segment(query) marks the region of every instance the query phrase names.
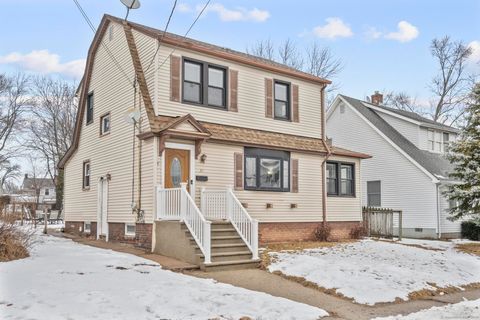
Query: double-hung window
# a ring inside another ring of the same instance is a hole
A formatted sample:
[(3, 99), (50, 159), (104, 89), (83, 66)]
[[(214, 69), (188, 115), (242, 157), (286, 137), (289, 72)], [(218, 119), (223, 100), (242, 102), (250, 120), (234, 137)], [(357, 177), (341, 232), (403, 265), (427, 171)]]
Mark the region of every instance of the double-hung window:
[(227, 95), (226, 87), (227, 89), (226, 68), (220, 66), (212, 65), (208, 63), (184, 59), (183, 64), (183, 101), (196, 104), (221, 108), (226, 108)]
[(290, 84), (285, 82), (278, 81), (276, 80), (274, 84), (274, 118), (284, 120), (290, 120)]
[(446, 152), (447, 152), (449, 144), (449, 133), (445, 132), (443, 134), (443, 151)]
[(104, 135), (110, 132), (110, 113), (106, 113), (108, 114), (103, 115), (100, 120), (100, 135)]
[(380, 207), (381, 205), (381, 181), (367, 181), (367, 205), (373, 207)]
[(349, 163), (331, 162), (327, 162), (327, 170), (326, 174), (327, 180), (327, 194), (331, 196), (345, 196), (350, 197), (355, 196), (355, 181), (354, 172), (355, 168), (354, 164)]
[(90, 161), (84, 161), (83, 164), (83, 189), (88, 189), (90, 186)]
[(245, 185), (245, 189), (250, 190), (277, 191), (283, 191), (288, 192), (290, 189), (290, 154), (287, 152), (253, 148), (245, 148), (245, 174), (244, 179)]
[(86, 123), (87, 125), (93, 122), (93, 115), (94, 107), (93, 102), (94, 104), (93, 97), (93, 92), (91, 93), (89, 93), (87, 97), (87, 102), (86, 119)]
[(430, 129), (427, 131), (428, 139), (428, 147), (430, 151), (434, 151), (435, 149), (435, 131)]

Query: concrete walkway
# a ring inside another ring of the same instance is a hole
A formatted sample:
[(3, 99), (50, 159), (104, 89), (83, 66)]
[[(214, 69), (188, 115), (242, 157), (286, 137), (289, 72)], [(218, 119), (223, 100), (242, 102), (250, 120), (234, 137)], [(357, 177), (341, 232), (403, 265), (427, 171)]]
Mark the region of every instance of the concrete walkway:
[(203, 278), (211, 278), (221, 282), (248, 289), (263, 292), (321, 308), (327, 311), (332, 316), (322, 319), (336, 319), (357, 320), (370, 319), (376, 317), (410, 313), (436, 306), (440, 306), (450, 303), (462, 302), (464, 298), (471, 300), (480, 298), (480, 289), (468, 290), (461, 292), (432, 297), (420, 300), (414, 300), (398, 303), (381, 304), (376, 306), (369, 306), (357, 304), (335, 296), (327, 294), (315, 289), (306, 287), (293, 281), (285, 279), (281, 277), (259, 269), (248, 269), (244, 270), (220, 271), (215, 272), (189, 271), (185, 274)]

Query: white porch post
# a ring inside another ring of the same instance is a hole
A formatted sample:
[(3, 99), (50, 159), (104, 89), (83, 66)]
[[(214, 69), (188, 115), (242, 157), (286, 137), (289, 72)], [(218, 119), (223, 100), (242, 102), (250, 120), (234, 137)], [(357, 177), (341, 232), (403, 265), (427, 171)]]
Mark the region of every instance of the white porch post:
[(206, 204), (205, 193), (206, 189), (207, 188), (203, 187), (201, 189), (200, 204), (200, 208), (201, 212), (205, 217), (206, 213)]
[(207, 264), (211, 263), (211, 221), (205, 221), (204, 224), (203, 243), (205, 251), (205, 254), (204, 263)]
[(187, 185), (187, 183), (180, 183), (181, 187), (181, 191), (180, 200), (181, 198), (180, 205), (180, 212), (181, 220), (185, 220), (186, 216), (186, 201), (187, 201), (186, 197), (186, 193), (188, 192), (186, 187)]
[(226, 215), (229, 221), (232, 221), (233, 209), (232, 211), (233, 204), (231, 195), (232, 193), (232, 186), (227, 186), (226, 191)]
[(257, 259), (259, 258), (258, 253), (258, 220), (254, 219), (252, 222), (252, 257), (253, 259)]

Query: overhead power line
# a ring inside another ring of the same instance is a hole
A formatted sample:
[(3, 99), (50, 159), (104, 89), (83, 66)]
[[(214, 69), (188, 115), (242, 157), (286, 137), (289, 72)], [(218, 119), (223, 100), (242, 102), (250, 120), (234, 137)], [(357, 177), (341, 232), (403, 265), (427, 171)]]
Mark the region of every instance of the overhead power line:
[[(100, 41), (102, 45), (107, 52), (107, 53), (117, 67), (130, 84), (133, 84), (133, 81), (131, 81), (128, 75), (117, 60), (116, 60), (114, 56), (102, 39), (100, 39)], [(88, 16), (80, 4), (77, 0), (73, 0), (78, 9), (94, 34), (96, 33), (96, 29), (92, 23)]]
[[(212, 0), (208, 0), (193, 22), (192, 23), (189, 28), (184, 35), (182, 41), (185, 40), (187, 36), (206, 9), (211, 1)], [(176, 50), (179, 47), (180, 43), (176, 45), (170, 53), (157, 68), (156, 71), (158, 71), (166, 62), (172, 55)]]
[(158, 43), (157, 48), (150, 62), (145, 71), (145, 73), (148, 71), (155, 59), (158, 53), (162, 42), (165, 35), (167, 31), (172, 17), (175, 10), (177, 4), (177, 0), (175, 0), (173, 5), (169, 16), (165, 27), (162, 35)]

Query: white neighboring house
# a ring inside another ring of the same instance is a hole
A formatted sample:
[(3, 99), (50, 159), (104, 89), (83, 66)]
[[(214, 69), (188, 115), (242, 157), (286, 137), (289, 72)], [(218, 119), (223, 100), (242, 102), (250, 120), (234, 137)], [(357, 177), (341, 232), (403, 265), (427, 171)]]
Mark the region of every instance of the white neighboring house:
[(51, 209), (55, 205), (56, 201), (56, 190), (54, 182), (49, 178), (41, 178), (31, 177), (27, 174), (25, 174), (22, 184), (21, 189), (21, 195), (17, 196), (17, 201), (21, 202), (30, 203), (36, 203), (38, 198), (38, 210)]
[(456, 140), (458, 133), (457, 129), (425, 118), (415, 113), (382, 106), (383, 96), (377, 92), (372, 96), (371, 103), (338, 94), (327, 113), (327, 136), (331, 138), (336, 145), (346, 148), (352, 148), (360, 152), (369, 154), (374, 157), (361, 163), (362, 205), (386, 207), (403, 210), (403, 235), (408, 237), (423, 238), (445, 238), (458, 237), (460, 233), (460, 223), (447, 220), (450, 203), (442, 194), (446, 185), (454, 182), (448, 178), (452, 167), (444, 155), (449, 142)]

